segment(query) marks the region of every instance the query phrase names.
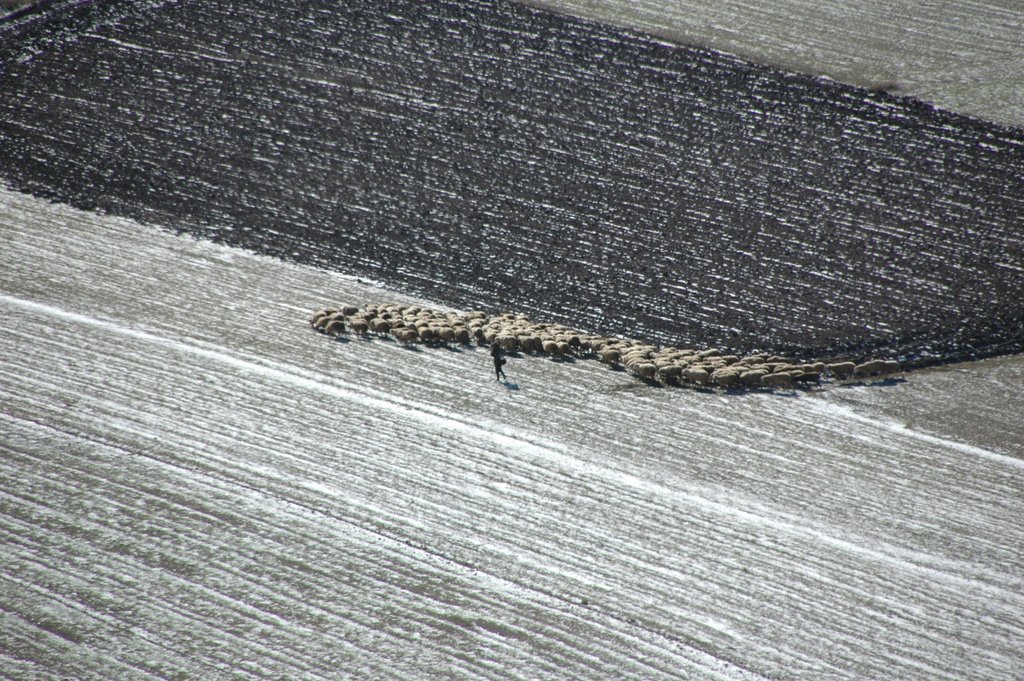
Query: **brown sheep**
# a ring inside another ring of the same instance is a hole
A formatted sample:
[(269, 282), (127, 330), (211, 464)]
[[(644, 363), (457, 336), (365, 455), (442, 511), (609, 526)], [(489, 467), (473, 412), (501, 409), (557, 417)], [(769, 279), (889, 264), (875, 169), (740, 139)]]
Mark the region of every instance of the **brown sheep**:
[(393, 329), (392, 333), (399, 342), (404, 343), (414, 343), (419, 341), (419, 336), (416, 330), (403, 327), (399, 328)]
[(345, 322), (341, 319), (332, 319), (327, 323), (323, 329), (324, 333), (331, 336), (339, 336), (345, 332)]
[(784, 389), (793, 389), (793, 378), (791, 374), (783, 372), (784, 373), (772, 373), (761, 376), (761, 385), (773, 389), (779, 388)]
[(709, 383), (710, 375), (704, 368), (687, 368), (682, 373), (683, 379), (688, 382), (703, 386)]
[(650, 380), (654, 379), (657, 373), (657, 368), (653, 363), (647, 362), (638, 362), (631, 367), (631, 372), (641, 379)]
[(309, 321), (310, 325), (315, 329), (322, 331), (323, 330), (323, 326), (326, 322), (325, 319), (336, 311), (332, 309), (321, 309), (316, 311), (310, 316)]
[(797, 371), (789, 372), (795, 383), (807, 384), (812, 383), (820, 383), (821, 373), (818, 371), (810, 371), (801, 370)]
[(601, 351), (600, 356), (600, 361), (604, 363), (613, 365), (619, 363), (622, 354), (616, 348), (608, 348)]
[(656, 378), (664, 383), (675, 383), (679, 381), (682, 375), (683, 367), (673, 364), (668, 364), (657, 368)]
[(734, 387), (739, 386), (741, 374), (740, 370), (730, 367), (716, 370), (710, 377), (713, 383), (724, 388)]
[(762, 385), (762, 378), (767, 375), (769, 375), (767, 369), (752, 369), (743, 372), (740, 376), (740, 383), (745, 386), (752, 387), (756, 387)]

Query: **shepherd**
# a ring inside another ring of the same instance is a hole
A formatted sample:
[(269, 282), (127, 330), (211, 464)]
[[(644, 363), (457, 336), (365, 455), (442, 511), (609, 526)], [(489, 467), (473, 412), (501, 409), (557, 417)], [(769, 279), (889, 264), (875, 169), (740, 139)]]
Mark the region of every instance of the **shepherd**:
[(490, 349), (490, 353), (492, 357), (497, 380), (501, 381), (506, 379), (506, 377), (502, 367), (506, 362), (503, 350), (497, 342), (492, 342)]

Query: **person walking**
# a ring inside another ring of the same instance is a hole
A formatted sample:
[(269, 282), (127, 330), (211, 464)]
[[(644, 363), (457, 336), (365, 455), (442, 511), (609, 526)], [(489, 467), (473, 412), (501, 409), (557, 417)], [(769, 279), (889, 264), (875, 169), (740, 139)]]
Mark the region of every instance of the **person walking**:
[(497, 381), (505, 380), (506, 377), (502, 367), (506, 362), (503, 350), (497, 342), (492, 342), (490, 349), (490, 353), (492, 357)]

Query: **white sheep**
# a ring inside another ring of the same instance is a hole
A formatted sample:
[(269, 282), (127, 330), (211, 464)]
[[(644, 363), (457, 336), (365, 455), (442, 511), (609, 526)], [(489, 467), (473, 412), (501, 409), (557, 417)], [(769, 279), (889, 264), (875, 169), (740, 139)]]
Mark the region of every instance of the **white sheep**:
[(885, 361), (878, 359), (874, 359), (855, 366), (853, 373), (854, 377), (861, 378), (865, 378), (880, 374), (885, 370)]
[(854, 362), (839, 362), (837, 363), (831, 363), (827, 365), (827, 372), (838, 380), (846, 380), (853, 376), (856, 366)]

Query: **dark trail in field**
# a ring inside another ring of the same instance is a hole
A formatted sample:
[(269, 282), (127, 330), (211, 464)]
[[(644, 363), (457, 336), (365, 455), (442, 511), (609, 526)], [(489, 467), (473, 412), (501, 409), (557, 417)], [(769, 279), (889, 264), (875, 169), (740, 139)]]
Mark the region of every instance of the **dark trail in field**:
[(133, 217), (253, 250), (362, 275), (453, 306), (515, 310), (584, 328), (680, 344), (768, 350), (823, 357), (893, 354), (920, 364), (1024, 349), (1024, 132), (933, 109), (913, 100), (775, 70), (698, 48), (674, 47), (645, 37), (504, 2), (213, 2), (58, 3), (0, 26), (0, 176), (14, 188), (81, 207)]

